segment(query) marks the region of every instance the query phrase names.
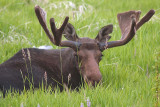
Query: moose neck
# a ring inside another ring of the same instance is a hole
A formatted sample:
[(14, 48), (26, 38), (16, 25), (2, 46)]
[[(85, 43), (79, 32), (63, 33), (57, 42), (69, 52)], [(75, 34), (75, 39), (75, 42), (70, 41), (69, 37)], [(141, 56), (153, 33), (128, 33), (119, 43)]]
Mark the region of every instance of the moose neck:
[(75, 56), (74, 55), (74, 50), (70, 48), (65, 48), (62, 52), (62, 59), (60, 59), (60, 63), (62, 60), (61, 67), (62, 65), (63, 80), (64, 80), (63, 82), (67, 84), (70, 88), (71, 85), (71, 88), (75, 89), (76, 87), (80, 86), (83, 80), (82, 76), (80, 74), (78, 62), (75, 60), (77, 60)]

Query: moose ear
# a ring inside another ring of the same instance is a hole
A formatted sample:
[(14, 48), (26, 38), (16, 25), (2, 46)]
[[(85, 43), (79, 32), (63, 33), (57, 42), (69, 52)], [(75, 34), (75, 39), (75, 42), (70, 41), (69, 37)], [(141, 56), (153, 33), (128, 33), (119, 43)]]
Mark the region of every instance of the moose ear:
[(108, 35), (111, 33), (112, 33), (113, 29), (113, 25), (111, 24), (106, 26), (105, 26), (102, 28), (101, 29), (98, 34), (96, 38), (94, 39), (100, 42), (105, 42), (107, 41), (112, 37)]
[(72, 24), (68, 23), (66, 26), (66, 27), (63, 33), (66, 39), (69, 40), (73, 41), (77, 41), (79, 38), (77, 35), (75, 30)]

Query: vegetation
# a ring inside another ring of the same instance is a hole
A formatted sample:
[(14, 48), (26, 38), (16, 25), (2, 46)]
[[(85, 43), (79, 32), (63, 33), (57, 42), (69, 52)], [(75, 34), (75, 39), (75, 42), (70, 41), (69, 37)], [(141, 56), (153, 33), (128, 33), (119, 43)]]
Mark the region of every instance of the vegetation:
[(95, 88), (91, 88), (86, 86), (85, 88), (82, 87), (79, 92), (70, 90), (61, 92), (57, 89), (52, 93), (49, 88), (47, 92), (42, 89), (38, 89), (35, 91), (25, 91), (21, 94), (13, 93), (8, 93), (5, 99), (2, 98), (2, 93), (0, 93), (0, 107), (19, 107), (17, 106), (26, 107), (32, 106), (51, 107), (57, 107), (86, 106), (90, 103), (92, 107), (119, 107), (123, 106), (146, 107), (160, 106), (158, 102), (159, 98), (159, 93), (160, 63), (159, 59), (160, 45), (160, 6), (159, 8), (160, 0), (137, 0), (139, 1), (131, 0), (100, 0), (102, 1), (94, 0), (74, 0), (70, 1), (54, 0), (0, 0), (0, 63), (2, 63), (8, 59), (12, 56), (22, 48), (33, 47), (38, 47), (42, 45), (52, 45), (54, 49), (59, 47), (53, 45), (49, 40), (42, 29), (36, 17), (34, 12), (34, 8), (35, 4), (37, 4), (44, 8), (47, 13), (47, 23), (50, 17), (54, 17), (58, 27), (62, 22), (64, 20), (65, 16), (69, 16), (70, 18), (69, 22), (75, 26), (77, 33), (80, 37), (86, 37), (95, 38), (100, 28), (106, 25), (111, 23), (114, 25), (114, 29), (111, 40), (120, 40), (121, 34), (116, 15), (121, 12), (124, 12), (130, 10), (142, 10), (141, 17), (145, 14), (151, 9), (155, 9), (156, 13), (152, 19), (147, 23), (140, 28), (137, 32), (135, 38), (128, 44), (124, 46), (106, 50), (103, 53), (103, 59), (100, 63), (100, 68), (103, 78), (103, 84)]

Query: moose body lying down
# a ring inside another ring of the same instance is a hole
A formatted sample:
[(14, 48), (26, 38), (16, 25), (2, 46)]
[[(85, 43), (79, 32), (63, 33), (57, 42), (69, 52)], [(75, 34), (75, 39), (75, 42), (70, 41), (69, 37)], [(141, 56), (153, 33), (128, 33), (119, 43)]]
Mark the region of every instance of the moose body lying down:
[[(108, 25), (103, 27), (99, 32), (95, 39), (85, 38), (79, 38), (76, 33), (74, 28), (68, 21), (68, 17), (65, 18), (64, 22), (60, 28), (61, 29), (57, 29), (53, 18), (50, 19), (51, 28), (53, 35), (50, 33), (46, 24), (45, 16), (45, 12), (39, 6), (35, 6), (35, 11), (38, 19), (41, 25), (52, 43), (58, 46), (65, 47), (70, 47), (68, 48), (58, 49), (46, 50), (33, 48), (23, 49), (21, 50), (11, 58), (5, 62), (0, 65), (0, 90), (2, 90), (4, 96), (7, 90), (11, 89), (20, 90), (18, 91), (24, 90), (25, 85), (25, 89), (29, 89), (31, 84), (35, 87), (33, 88), (37, 88), (42, 85), (42, 81), (44, 85), (51, 85), (52, 88), (59, 86), (62, 91), (63, 89), (63, 83), (67, 86), (72, 89), (79, 87), (85, 80), (89, 84), (94, 86), (101, 81), (102, 77), (99, 68), (99, 63), (102, 57), (102, 53), (105, 49), (124, 45), (130, 41), (134, 36), (137, 30), (146, 22), (152, 17), (155, 12), (151, 9), (139, 22), (138, 20), (140, 16), (141, 11), (130, 11), (118, 14), (117, 16), (122, 34), (121, 40), (107, 42), (110, 38), (109, 34), (112, 33), (113, 25)], [(62, 33), (69, 41), (61, 41)]]

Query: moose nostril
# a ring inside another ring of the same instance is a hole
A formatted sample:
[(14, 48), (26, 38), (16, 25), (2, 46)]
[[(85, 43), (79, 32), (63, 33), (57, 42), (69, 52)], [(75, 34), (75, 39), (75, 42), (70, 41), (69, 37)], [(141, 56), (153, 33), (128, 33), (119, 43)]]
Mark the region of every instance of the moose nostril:
[(94, 87), (99, 84), (101, 83), (101, 79), (97, 79), (99, 80), (91, 80), (90, 79), (89, 84), (93, 84), (91, 85), (94, 86)]

